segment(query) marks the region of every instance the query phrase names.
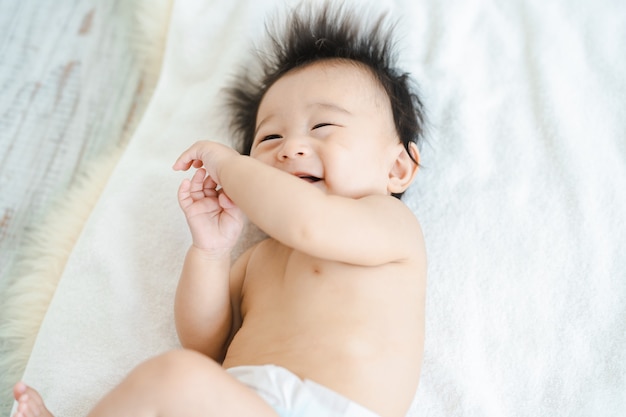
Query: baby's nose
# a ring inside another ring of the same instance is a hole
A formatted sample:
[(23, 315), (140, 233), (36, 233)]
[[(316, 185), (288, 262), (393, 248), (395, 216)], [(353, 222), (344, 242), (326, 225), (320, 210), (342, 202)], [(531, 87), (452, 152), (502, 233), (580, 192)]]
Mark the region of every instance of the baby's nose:
[(281, 160), (292, 159), (301, 157), (308, 156), (310, 152), (309, 142), (302, 138), (290, 138), (284, 140), (282, 148), (280, 150), (279, 157)]

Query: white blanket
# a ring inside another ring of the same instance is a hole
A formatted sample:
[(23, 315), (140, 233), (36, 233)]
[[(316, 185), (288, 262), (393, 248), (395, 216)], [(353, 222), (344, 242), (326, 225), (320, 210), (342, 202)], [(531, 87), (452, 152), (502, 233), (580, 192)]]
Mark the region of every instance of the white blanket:
[[(423, 167), (405, 199), (423, 224), (429, 257), (426, 348), (422, 378), (410, 416), (623, 416), (626, 409), (626, 49), (626, 4), (621, 0), (553, 0), (469, 1), (435, 0), (372, 2), (401, 18), (403, 65), (419, 80), (431, 123), (422, 157)], [(253, 0), (234, 2), (175, 0), (163, 72), (154, 97), (139, 128), (110, 179), (71, 256), (37, 340), (24, 379), (42, 392), (51, 410), (61, 417), (81, 416), (138, 362), (178, 345), (172, 317), (173, 293), (190, 235), (176, 201), (176, 188), (183, 175), (170, 171), (175, 157), (189, 144), (203, 137), (228, 142), (215, 97), (253, 40), (262, 33), (264, 17), (285, 2)]]

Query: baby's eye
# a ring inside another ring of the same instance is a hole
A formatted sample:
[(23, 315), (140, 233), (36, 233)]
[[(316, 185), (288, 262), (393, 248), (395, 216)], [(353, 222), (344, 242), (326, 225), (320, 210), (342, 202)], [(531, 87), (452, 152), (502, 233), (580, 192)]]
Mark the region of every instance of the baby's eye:
[(318, 123), (320, 124), (316, 124), (312, 129), (312, 130), (327, 126), (332, 126), (332, 124), (330, 123)]
[(268, 135), (262, 138), (261, 141), (271, 140), (274, 139), (278, 139), (282, 138), (282, 136), (277, 134), (270, 134), (272, 135)]

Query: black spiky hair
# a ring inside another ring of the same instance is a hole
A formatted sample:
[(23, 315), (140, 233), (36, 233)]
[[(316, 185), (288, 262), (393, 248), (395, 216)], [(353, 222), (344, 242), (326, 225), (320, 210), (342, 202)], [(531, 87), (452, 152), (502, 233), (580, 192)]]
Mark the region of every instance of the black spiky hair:
[(390, 24), (385, 13), (367, 24), (363, 16), (353, 10), (348, 10), (344, 4), (331, 6), (329, 0), (316, 9), (308, 3), (301, 3), (282, 24), (275, 21), (266, 26), (268, 41), (265, 48), (254, 51), (258, 66), (258, 74), (253, 74), (249, 66), (236, 75), (232, 86), (226, 89), (228, 105), (231, 111), (230, 127), (235, 137), (235, 144), (241, 153), (249, 155), (254, 138), (257, 113), (261, 100), (272, 84), (289, 71), (321, 60), (342, 59), (359, 63), (371, 71), (389, 97), (396, 130), (407, 151), (411, 142), (421, 146), (424, 127), (424, 110), (415, 85), (408, 73), (400, 71), (396, 66), (397, 57), (393, 33), (395, 24)]

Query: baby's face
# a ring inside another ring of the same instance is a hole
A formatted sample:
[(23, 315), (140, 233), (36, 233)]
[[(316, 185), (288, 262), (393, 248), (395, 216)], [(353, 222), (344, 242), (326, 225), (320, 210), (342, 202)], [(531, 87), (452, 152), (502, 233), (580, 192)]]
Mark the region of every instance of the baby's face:
[(320, 61), (287, 73), (271, 86), (261, 102), (257, 116), (256, 132), (251, 151), (251, 156), (267, 164), (299, 177), (331, 194), (355, 198), (376, 194), (390, 194), (388, 187), (389, 173), (398, 154), (404, 149), (397, 136), (388, 97), (367, 69), (350, 61)]

